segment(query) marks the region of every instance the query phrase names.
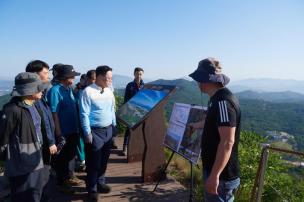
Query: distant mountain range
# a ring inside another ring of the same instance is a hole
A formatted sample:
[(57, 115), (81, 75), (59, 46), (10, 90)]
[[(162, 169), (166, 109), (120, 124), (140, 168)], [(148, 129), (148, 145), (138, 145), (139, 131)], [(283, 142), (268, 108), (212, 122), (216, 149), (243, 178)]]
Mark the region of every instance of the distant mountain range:
[(0, 80), (0, 96), (2, 95), (9, 94), (11, 92), (13, 85), (14, 84), (12, 80)]
[(239, 92), (248, 90), (252, 91), (265, 92), (282, 92), (289, 91), (304, 94), (304, 80), (301, 81), (297, 80), (290, 80), (276, 79), (263, 78), (259, 79), (250, 79), (235, 81), (231, 81), (231, 83), (227, 86), (235, 92)]
[[(295, 102), (304, 102), (304, 81), (289, 80), (267, 79), (248, 79), (229, 83), (228, 87), (240, 98), (243, 99), (251, 99), (262, 100), (272, 102), (290, 103)], [(185, 78), (180, 79), (172, 80), (166, 80), (162, 79), (150, 82), (153, 83), (157, 83), (162, 84), (173, 85), (184, 88), (186, 92), (187, 91), (191, 92), (191, 94), (196, 93), (200, 94), (199, 90), (195, 81)], [(124, 89), (127, 84), (128, 83), (133, 80), (133, 77), (126, 76), (114, 74), (113, 77), (113, 84), (115, 89)], [(0, 80), (0, 96), (3, 95), (8, 94), (11, 92), (13, 85), (13, 80)], [(201, 97), (200, 100), (193, 99), (194, 104), (201, 103)], [(145, 80), (145, 82), (149, 82), (151, 80)]]
[[(283, 103), (291, 103), (304, 102), (304, 94), (293, 92), (292, 91), (274, 92), (259, 91), (245, 90), (240, 92), (234, 88), (233, 89), (233, 85), (227, 87), (237, 95), (235, 96), (239, 97), (241, 99), (260, 100), (272, 102)], [(150, 82), (155, 84), (174, 85), (184, 90), (182, 91), (188, 91), (190, 95), (199, 94), (200, 94), (198, 87), (196, 82), (183, 79), (178, 79), (176, 80), (157, 80), (152, 82)], [(193, 104), (201, 103), (201, 97), (200, 100), (196, 100), (197, 98), (195, 98), (191, 100), (195, 103)], [(201, 96), (205, 97), (207, 96), (203, 95)]]
[(125, 88), (127, 84), (133, 80), (134, 78), (126, 76), (120, 75), (118, 75), (114, 74), (113, 77), (113, 85), (115, 89), (118, 89)]
[[(304, 81), (292, 80), (273, 79), (265, 78), (259, 79), (248, 79), (236, 81), (231, 81), (228, 86), (233, 92), (251, 91), (260, 92), (258, 93), (267, 92), (293, 92), (297, 93), (304, 94)], [(127, 76), (115, 74), (113, 76), (113, 84), (115, 89), (125, 88), (128, 82), (132, 81), (134, 79), (133, 76)], [(1, 92), (11, 91), (13, 84), (13, 79), (10, 80), (6, 78), (0, 78), (0, 95), (4, 93)], [(183, 80), (192, 82), (196, 83), (189, 77), (184, 77), (184, 78), (172, 80), (171, 81)], [(144, 77), (145, 82), (150, 82), (153, 80)], [(163, 81), (169, 81), (168, 79)]]
[(281, 92), (263, 92), (247, 91), (243, 91), (235, 94), (241, 99), (262, 100), (271, 102), (282, 103), (295, 103), (300, 102), (304, 103), (304, 94), (297, 93), (289, 91)]

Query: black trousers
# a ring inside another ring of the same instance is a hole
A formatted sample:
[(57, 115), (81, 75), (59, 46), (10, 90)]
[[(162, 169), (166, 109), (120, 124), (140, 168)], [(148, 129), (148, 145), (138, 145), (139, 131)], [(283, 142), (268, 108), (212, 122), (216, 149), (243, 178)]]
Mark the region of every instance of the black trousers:
[(107, 163), (110, 155), (112, 135), (112, 127), (107, 127), (105, 128), (92, 128), (93, 142), (92, 144), (85, 144), (86, 162), (87, 179), (86, 182), (87, 190), (90, 194), (91, 193), (97, 192), (97, 184), (104, 184), (105, 182), (105, 174), (107, 166)]
[(125, 132), (123, 144), (123, 150), (126, 146), (127, 148), (127, 146), (129, 142), (130, 130), (128, 127)]
[(54, 157), (54, 166), (56, 173), (57, 179), (57, 183), (58, 185), (62, 185), (64, 181), (65, 180), (69, 178), (69, 163), (76, 155), (77, 148), (77, 144), (79, 136), (76, 132), (75, 134), (71, 134), (66, 137), (66, 143), (62, 149), (59, 154)]

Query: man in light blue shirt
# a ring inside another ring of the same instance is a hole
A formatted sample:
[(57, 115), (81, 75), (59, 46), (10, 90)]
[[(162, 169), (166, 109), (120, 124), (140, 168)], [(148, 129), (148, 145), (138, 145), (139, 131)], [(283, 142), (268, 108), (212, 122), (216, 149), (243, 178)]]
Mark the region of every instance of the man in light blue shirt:
[(115, 109), (115, 98), (113, 93), (109, 87), (112, 82), (112, 69), (107, 66), (99, 66), (96, 70), (96, 82), (90, 85), (84, 89), (81, 97), (80, 98), (80, 113), (81, 125), (84, 133), (86, 158), (87, 184), (87, 190), (89, 194), (89, 199), (98, 200), (98, 192), (102, 193), (106, 193), (110, 192), (110, 187), (104, 183), (104, 175), (106, 170), (111, 148), (112, 130), (112, 126), (116, 126)]

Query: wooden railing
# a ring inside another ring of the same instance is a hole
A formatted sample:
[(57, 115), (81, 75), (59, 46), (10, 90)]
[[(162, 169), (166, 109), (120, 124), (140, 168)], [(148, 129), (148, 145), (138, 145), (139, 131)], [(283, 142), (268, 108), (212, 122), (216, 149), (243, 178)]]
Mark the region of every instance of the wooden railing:
[(304, 157), (304, 153), (302, 152), (301, 152), (279, 148), (270, 146), (270, 144), (263, 144), (262, 147), (261, 157), (260, 160), (257, 173), (255, 180), (255, 181), (251, 194), (250, 202), (260, 202), (263, 191), (264, 178), (266, 169), (267, 162), (269, 154), (269, 150), (272, 150), (276, 152), (286, 153), (298, 156), (300, 156)]

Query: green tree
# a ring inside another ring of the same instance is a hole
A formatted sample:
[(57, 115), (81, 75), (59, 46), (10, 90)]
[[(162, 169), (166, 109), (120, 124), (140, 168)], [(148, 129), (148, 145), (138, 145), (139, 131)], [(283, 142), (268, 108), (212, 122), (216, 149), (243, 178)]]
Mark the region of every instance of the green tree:
[[(304, 197), (303, 186), (303, 181), (297, 179), (303, 179), (304, 173), (297, 170), (295, 172), (295, 168), (293, 165), (289, 164), (283, 159), (281, 154), (276, 153), (270, 150), (269, 157), (267, 163), (263, 190), (262, 201), (283, 201), (287, 199), (289, 201), (303, 201)], [(239, 150), (239, 155), (241, 170), (241, 185), (236, 195), (236, 201), (248, 201), (251, 194), (252, 187), (253, 187), (261, 154), (261, 143), (265, 142), (266, 140), (258, 134), (250, 132), (242, 132), (240, 141)]]
[(1, 111), (3, 107), (11, 98), (11, 97), (8, 93), (7, 95), (4, 95), (0, 96), (0, 109)]
[[(116, 110), (117, 110), (122, 106), (124, 102), (124, 98), (115, 93), (115, 98)], [(123, 134), (125, 132), (126, 128), (126, 126), (125, 126), (118, 121), (117, 122), (117, 126), (118, 132), (119, 134)]]

